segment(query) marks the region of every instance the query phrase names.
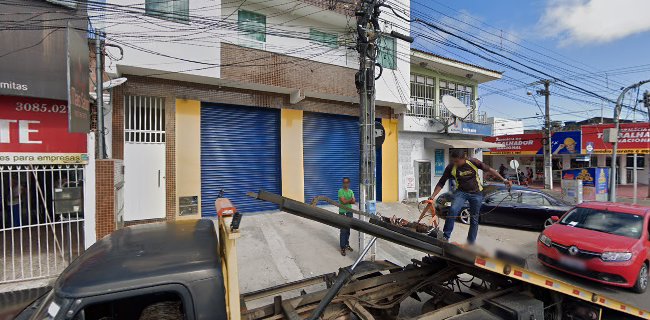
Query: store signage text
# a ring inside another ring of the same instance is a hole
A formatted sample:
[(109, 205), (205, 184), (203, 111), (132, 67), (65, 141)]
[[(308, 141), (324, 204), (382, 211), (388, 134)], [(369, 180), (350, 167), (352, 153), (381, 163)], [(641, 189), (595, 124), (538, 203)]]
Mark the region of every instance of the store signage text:
[(87, 156), (86, 134), (68, 132), (68, 107), (65, 101), (43, 99), (12, 96), (0, 96), (0, 164), (49, 164), (82, 163), (86, 162)]
[[(640, 123), (621, 123), (618, 136), (618, 152), (622, 154), (630, 154), (637, 153), (646, 154), (650, 153), (650, 123), (646, 122)], [(599, 124), (601, 125), (582, 126), (582, 137), (583, 145), (590, 146), (588, 152), (598, 154), (612, 153), (612, 144), (603, 142), (603, 133), (605, 129), (614, 127), (614, 124)]]

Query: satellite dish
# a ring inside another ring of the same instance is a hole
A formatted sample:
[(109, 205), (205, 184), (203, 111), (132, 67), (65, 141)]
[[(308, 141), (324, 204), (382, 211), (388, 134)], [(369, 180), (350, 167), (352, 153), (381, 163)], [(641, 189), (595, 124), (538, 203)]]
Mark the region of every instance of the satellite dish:
[(453, 115), (458, 118), (463, 119), (469, 115), (470, 111), (466, 105), (455, 97), (448, 95), (444, 95), (442, 98), (442, 103), (445, 108)]
[(127, 80), (127, 78), (122, 77), (120, 78), (112, 79), (103, 83), (102, 85), (104, 90), (107, 90), (120, 85), (126, 82)]
[(512, 169), (516, 170), (518, 169), (520, 165), (518, 160), (513, 160), (515, 159), (511, 160), (509, 164)]

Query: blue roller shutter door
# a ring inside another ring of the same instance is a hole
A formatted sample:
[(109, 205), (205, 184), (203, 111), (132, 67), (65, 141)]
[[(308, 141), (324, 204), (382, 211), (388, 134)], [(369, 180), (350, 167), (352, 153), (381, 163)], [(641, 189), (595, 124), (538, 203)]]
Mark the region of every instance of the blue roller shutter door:
[(225, 189), (226, 195), (241, 212), (251, 212), (278, 209), (276, 205), (258, 201), (246, 196), (247, 192), (263, 189), (277, 194), (281, 194), (280, 151), (280, 111), (275, 109), (208, 104), (203, 102), (201, 111), (201, 203), (203, 216), (211, 216), (216, 214), (214, 204), (220, 189)]
[(303, 122), (304, 163), (305, 179), (305, 201), (310, 202), (315, 196), (324, 195), (337, 200), (337, 191), (341, 187), (342, 177), (350, 177), (351, 184), (356, 197), (359, 198), (359, 129), (357, 117), (319, 113), (305, 112)]

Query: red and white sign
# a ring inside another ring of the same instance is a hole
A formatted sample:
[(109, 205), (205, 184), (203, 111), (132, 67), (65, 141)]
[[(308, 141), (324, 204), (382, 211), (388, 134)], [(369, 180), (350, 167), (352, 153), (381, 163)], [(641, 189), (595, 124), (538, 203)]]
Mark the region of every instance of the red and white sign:
[(87, 144), (86, 133), (68, 133), (68, 106), (66, 101), (22, 97), (16, 96), (0, 96), (0, 164), (54, 164), (83, 163), (87, 162)]
[[(618, 138), (618, 153), (625, 154), (646, 154), (650, 153), (650, 123), (645, 122), (641, 123), (621, 123)], [(612, 144), (603, 142), (603, 133), (606, 128), (615, 128), (614, 124), (600, 124), (594, 125), (582, 126), (582, 145), (584, 149), (583, 153), (608, 154), (612, 152)]]
[(489, 152), (484, 152), (484, 155), (536, 155), (540, 149), (543, 148), (543, 133), (533, 133), (531, 134), (508, 135), (491, 137), (485, 137), (483, 140), (487, 142), (499, 143), (505, 145), (502, 147), (494, 148), (490, 148)]

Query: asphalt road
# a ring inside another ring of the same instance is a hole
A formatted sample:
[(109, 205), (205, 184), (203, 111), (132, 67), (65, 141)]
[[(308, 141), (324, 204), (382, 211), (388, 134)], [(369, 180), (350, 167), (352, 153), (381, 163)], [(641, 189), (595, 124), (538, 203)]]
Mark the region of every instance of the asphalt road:
[[(240, 284), (242, 293), (261, 289), (322, 274), (336, 271), (341, 267), (350, 265), (357, 256), (356, 252), (343, 257), (338, 251), (338, 229), (282, 212), (269, 212), (245, 216), (241, 223), (242, 237), (238, 243)], [(650, 310), (650, 292), (640, 295), (627, 290), (598, 284), (546, 268), (538, 263), (536, 257), (536, 243), (539, 232), (482, 225), (480, 229), (477, 243), (491, 253), (498, 249), (526, 258), (530, 269), (563, 281), (578, 285), (601, 294), (633, 305), (646, 310)], [(401, 265), (409, 264), (411, 258), (421, 258), (423, 253), (380, 240), (377, 247), (377, 259), (385, 259)], [(417, 208), (403, 204), (390, 204), (378, 203), (378, 211), (385, 216), (392, 215), (415, 220), (418, 216)], [(468, 231), (468, 226), (457, 223), (451, 241), (463, 243)], [(413, 305), (400, 312), (405, 316), (417, 314), (419, 306)], [(358, 234), (353, 230), (350, 243), (354, 249), (358, 250)]]

